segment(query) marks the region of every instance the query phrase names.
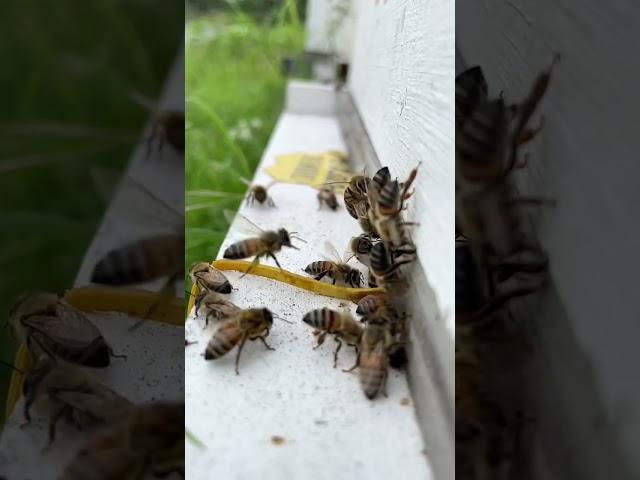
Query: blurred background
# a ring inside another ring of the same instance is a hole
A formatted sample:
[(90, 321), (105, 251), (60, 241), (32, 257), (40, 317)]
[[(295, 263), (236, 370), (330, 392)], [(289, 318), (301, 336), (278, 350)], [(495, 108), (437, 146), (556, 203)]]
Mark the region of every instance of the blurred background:
[[(0, 43), (2, 106), (0, 110), (0, 214), (2, 250), (0, 254), (0, 308), (4, 327), (8, 311), (15, 298), (24, 291), (43, 290), (59, 292), (71, 287), (86, 250), (107, 206), (92, 178), (97, 167), (119, 172), (123, 170), (149, 118), (149, 112), (128, 98), (132, 90), (154, 100), (158, 97), (182, 39), (184, 1), (118, 0), (106, 2), (83, 2), (68, 0), (53, 2), (27, 2), (11, 0), (4, 2), (0, 23), (3, 39)], [(12, 363), (16, 346), (6, 327), (0, 331), (0, 359)], [(10, 370), (3, 367), (0, 371), (0, 401), (3, 415)]]
[(286, 78), (283, 62), (286, 58), (294, 58), (303, 52), (305, 39), (304, 26), (305, 0), (247, 0), (229, 1), (189, 0), (186, 4), (186, 69), (185, 74), (187, 155), (185, 169), (186, 195), (186, 272), (193, 262), (214, 259), (228, 229), (223, 209), (236, 211), (247, 189), (240, 177), (251, 179), (283, 106)]

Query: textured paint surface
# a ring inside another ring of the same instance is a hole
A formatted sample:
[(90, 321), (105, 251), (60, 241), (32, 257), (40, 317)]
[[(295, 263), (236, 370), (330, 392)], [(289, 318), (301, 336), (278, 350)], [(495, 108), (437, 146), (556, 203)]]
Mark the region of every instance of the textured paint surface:
[[(186, 427), (205, 444), (206, 450), (186, 442), (186, 474), (188, 479), (315, 479), (356, 478), (377, 479), (400, 478), (428, 480), (431, 476), (412, 402), (407, 406), (400, 402), (410, 395), (405, 374), (390, 369), (387, 398), (381, 396), (374, 401), (367, 400), (361, 391), (357, 375), (340, 371), (351, 366), (355, 360), (354, 350), (345, 345), (340, 352), (338, 368), (332, 368), (334, 341), (330, 338), (315, 352), (313, 330), (301, 321), (307, 311), (324, 306), (354, 311), (356, 305), (317, 295), (264, 278), (248, 275), (241, 279), (239, 272), (226, 272), (235, 289), (229, 299), (242, 307), (267, 307), (293, 325), (276, 319), (267, 341), (277, 350), (268, 352), (259, 341), (246, 343), (240, 362), (240, 376), (234, 373), (235, 350), (215, 361), (204, 361), (202, 354), (215, 328), (214, 323), (205, 329), (204, 319), (189, 317), (186, 327), (187, 339), (199, 342), (186, 348)], [(331, 240), (340, 252), (344, 251), (349, 238), (359, 232), (357, 224), (342, 207), (336, 212), (318, 208), (315, 190), (307, 186), (282, 184), (273, 186), (270, 192), (278, 208), (242, 206), (241, 213), (265, 229), (282, 227), (299, 232), (308, 244), (297, 242), (301, 250), (284, 249), (277, 257), (284, 269), (299, 272), (309, 263), (322, 258), (324, 240)], [(283, 113), (263, 157), (254, 181), (267, 183), (269, 178), (261, 169), (273, 163), (275, 155), (296, 151), (343, 150), (344, 146), (335, 118)], [(247, 237), (234, 223), (221, 248)]]
[(419, 161), (423, 161), (415, 186), (415, 193), (409, 204), (407, 218), (420, 222), (414, 233), (414, 240), (419, 249), (419, 257), (428, 281), (433, 287), (442, 317), (452, 335), (454, 330), (453, 310), (454, 302), (454, 201), (454, 2), (450, 0), (375, 2), (360, 0), (355, 2), (356, 31), (349, 86), (381, 163), (390, 167), (392, 174), (403, 181)]
[[(637, 37), (638, 8), (635, 2), (626, 1), (613, 5), (593, 0), (574, 5), (553, 1), (531, 2), (517, 1), (501, 3), (466, 0), (457, 2), (457, 46), (461, 56), (460, 67), (482, 64), (493, 95), (503, 89), (510, 102), (523, 98), (539, 71), (547, 66), (556, 52), (562, 55), (540, 111), (547, 117), (543, 132), (527, 149), (532, 154), (527, 168), (516, 175), (523, 194), (536, 194), (557, 200), (557, 208), (532, 211), (532, 219), (539, 228), (540, 242), (549, 253), (553, 288), (539, 304), (539, 351), (544, 359), (543, 380), (549, 388), (537, 389), (542, 401), (558, 412), (558, 422), (541, 425), (549, 440), (541, 449), (554, 474), (547, 478), (565, 478), (571, 473), (576, 478), (623, 478), (614, 472), (624, 462), (632, 464), (635, 479), (640, 475), (640, 457), (636, 456), (640, 438), (640, 384), (637, 379), (639, 324), (637, 320), (637, 278), (640, 267), (636, 254), (637, 236), (630, 232), (628, 210), (639, 204), (638, 176), (632, 173), (637, 164), (637, 101), (632, 99), (640, 76), (637, 64), (628, 60), (628, 50)], [(611, 451), (619, 441), (626, 458), (616, 460)], [(581, 444), (580, 455), (573, 446)], [(544, 399), (543, 391), (552, 392)]]
[[(136, 320), (120, 314), (92, 314), (88, 317), (95, 323), (116, 353), (127, 355), (127, 360), (113, 359), (107, 369), (91, 369), (90, 373), (98, 380), (135, 403), (163, 400), (180, 401), (184, 396), (184, 377), (183, 328), (151, 322), (131, 333), (128, 329)], [(19, 426), (22, 422), (23, 399), (20, 399), (0, 436), (0, 472), (9, 478), (44, 479), (57, 478), (66, 464), (81, 446), (86, 437), (64, 422), (60, 421), (53, 449), (43, 454), (42, 449), (46, 446), (49, 411), (34, 404), (32, 424), (22, 430)], [(132, 240), (161, 231), (175, 232), (176, 225), (167, 224), (165, 209), (155, 212), (159, 221), (149, 223), (149, 210), (139, 210), (140, 205), (135, 202), (131, 186), (127, 185), (117, 191), (78, 272), (74, 286), (85, 286), (98, 259), (110, 249)], [(184, 210), (184, 196), (182, 182), (175, 180), (183, 175), (182, 162), (169, 147), (165, 147), (162, 159), (144, 159), (146, 147), (144, 139), (133, 154), (127, 172), (145, 185), (177, 211)], [(162, 102), (163, 107), (180, 109), (183, 92), (183, 73), (175, 66), (165, 86)], [(164, 279), (139, 286), (151, 290), (160, 288)], [(143, 214), (148, 219), (135, 228), (130, 223)], [(167, 169), (162, 176), (158, 169)], [(178, 291), (184, 288), (179, 284)]]

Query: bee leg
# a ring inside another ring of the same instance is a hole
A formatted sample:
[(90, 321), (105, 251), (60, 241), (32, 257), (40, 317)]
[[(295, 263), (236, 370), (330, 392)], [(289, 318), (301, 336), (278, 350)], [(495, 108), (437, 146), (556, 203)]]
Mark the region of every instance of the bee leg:
[(325, 271), (315, 277), (313, 278), (317, 281), (319, 281), (329, 272)]
[(336, 283), (336, 279), (334, 276), (332, 283), (332, 285), (335, 285)]
[(283, 271), (283, 270), (276, 257), (273, 253), (269, 252), (270, 257), (273, 259), (280, 270)]
[(240, 278), (242, 278), (246, 275), (259, 263), (260, 258), (259, 254), (258, 256), (256, 256), (246, 271), (242, 274)]
[(388, 399), (387, 388), (387, 383), (388, 373), (386, 369), (385, 368), (385, 372), (382, 385), (382, 393), (386, 399), (387, 397)]
[(245, 333), (242, 337), (242, 338), (239, 345), (238, 350), (236, 357), (235, 364), (235, 369), (236, 375), (239, 375), (239, 362), (242, 350), (246, 342), (247, 338), (247, 334)]
[(265, 335), (257, 337), (258, 338), (260, 339), (266, 348), (267, 350), (271, 350), (273, 351), (276, 349), (272, 347), (266, 342), (265, 336), (266, 338), (266, 333)]
[(343, 369), (342, 371), (347, 373), (352, 371), (359, 366), (360, 360), (360, 356), (358, 353), (356, 360), (356, 362), (351, 368), (347, 369)]
[(334, 340), (338, 345), (335, 351), (334, 352), (334, 368), (338, 367), (337, 366), (338, 353), (340, 350), (342, 346), (342, 342), (340, 340), (337, 336), (334, 336)]
[(272, 197), (269, 196), (268, 198), (268, 202), (271, 207), (276, 207), (276, 205), (272, 198)]
[(115, 354), (112, 348), (110, 347), (108, 347), (109, 355), (114, 358), (121, 358), (125, 360), (127, 360), (127, 356), (124, 354)]
[(326, 330), (325, 332), (323, 332), (318, 336), (317, 343), (315, 347), (313, 347), (313, 350), (315, 350), (321, 346), (323, 344), (327, 334)]

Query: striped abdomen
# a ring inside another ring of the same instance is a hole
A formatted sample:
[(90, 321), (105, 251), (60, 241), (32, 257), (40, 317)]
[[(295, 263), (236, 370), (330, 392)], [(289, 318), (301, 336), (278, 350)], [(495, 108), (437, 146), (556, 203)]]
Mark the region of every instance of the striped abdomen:
[(260, 253), (263, 248), (263, 241), (259, 238), (252, 238), (237, 242), (231, 245), (224, 251), (223, 258), (230, 259), (241, 259), (253, 256)]
[(326, 331), (332, 333), (340, 326), (340, 314), (333, 310), (326, 308), (322, 308), (320, 309), (316, 309), (309, 312), (303, 317), (303, 322), (319, 330)]
[(173, 273), (182, 261), (184, 244), (181, 238), (175, 235), (164, 235), (141, 240), (110, 251), (96, 264), (91, 278), (91, 282), (109, 285), (126, 285), (150, 281)]
[(381, 307), (384, 303), (384, 297), (381, 295), (367, 295), (359, 300), (357, 305), (356, 313), (362, 315), (370, 313), (373, 313)]
[(383, 387), (386, 379), (387, 371), (387, 358), (384, 343), (379, 341), (375, 346), (372, 351), (362, 353), (360, 358), (359, 369), (359, 373), (361, 386), (367, 398), (371, 399), (375, 398), (378, 393)]
[(502, 173), (505, 148), (508, 130), (507, 112), (502, 98), (489, 102), (484, 102), (476, 108), (466, 122), (464, 126), (456, 136), (456, 168), (459, 168), (463, 178), (470, 180), (482, 181), (493, 180)]
[(345, 206), (348, 212), (354, 219), (358, 219), (358, 215), (356, 210), (354, 206), (358, 201), (353, 195), (353, 194), (348, 187), (344, 192), (344, 200)]
[(335, 264), (330, 261), (315, 261), (305, 267), (304, 271), (309, 274), (312, 275), (329, 274), (330, 277), (332, 277), (332, 273), (335, 269)]
[(207, 360), (220, 358), (234, 348), (242, 339), (243, 333), (237, 326), (236, 322), (233, 320), (229, 320), (218, 329), (211, 338), (206, 348), (205, 355), (205, 359)]

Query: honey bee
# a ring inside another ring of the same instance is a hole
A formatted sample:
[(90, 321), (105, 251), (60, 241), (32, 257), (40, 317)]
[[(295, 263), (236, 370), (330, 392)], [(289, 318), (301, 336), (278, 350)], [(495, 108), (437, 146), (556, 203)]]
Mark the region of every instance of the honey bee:
[(373, 247), (371, 251), (370, 272), (373, 276), (376, 285), (383, 287), (388, 290), (392, 290), (399, 287), (405, 283), (398, 269), (403, 265), (412, 262), (414, 258), (401, 256), (394, 258), (383, 242), (378, 242)]
[(271, 196), (268, 195), (268, 190), (277, 182), (273, 181), (266, 186), (258, 185), (254, 185), (248, 180), (240, 176), (240, 180), (248, 186), (249, 188), (248, 194), (246, 198), (246, 205), (253, 205), (256, 200), (260, 205), (266, 204), (269, 206), (274, 207), (276, 206)]
[[(98, 260), (91, 275), (91, 282), (104, 285), (117, 286), (126, 286), (155, 280), (165, 277), (166, 281), (162, 287), (142, 320), (136, 323), (131, 329), (136, 328), (142, 324), (145, 319), (150, 317), (161, 304), (162, 300), (168, 296), (178, 280), (184, 277), (184, 218), (183, 213), (177, 212), (174, 208), (143, 185), (130, 177), (126, 177), (126, 181), (136, 205), (161, 207), (163, 216), (168, 215), (174, 217), (170, 220), (172, 233), (159, 233), (113, 248)], [(146, 214), (135, 219), (135, 223), (152, 216)]]
[(367, 295), (358, 300), (357, 306), (356, 313), (360, 315), (366, 315), (371, 313), (375, 313), (378, 309), (384, 306), (388, 300), (388, 295)]
[(235, 368), (236, 374), (239, 374), (239, 361), (242, 350), (246, 341), (260, 339), (264, 345), (268, 350), (275, 350), (265, 341), (269, 333), (273, 323), (273, 315), (267, 308), (255, 308), (242, 310), (234, 316), (224, 321), (219, 328), (213, 335), (208, 343), (204, 356), (205, 360), (214, 360), (223, 356), (230, 351), (237, 345), (238, 347), (235, 363)]
[(26, 344), (32, 354), (36, 358), (43, 354), (56, 357), (74, 363), (91, 367), (105, 367), (109, 365), (111, 357), (127, 359), (125, 355), (115, 355), (112, 349), (96, 326), (80, 311), (61, 301), (57, 295), (50, 293), (36, 293), (25, 295), (19, 298), (10, 310), (9, 317), (9, 323), (17, 339)]
[(153, 122), (151, 133), (148, 140), (147, 147), (147, 157), (151, 150), (154, 140), (157, 140), (159, 153), (161, 152), (165, 142), (167, 142), (179, 153), (183, 155), (185, 147), (185, 119), (184, 112), (174, 111), (167, 111), (159, 113), (158, 118)]
[(233, 303), (227, 300), (220, 294), (214, 291), (201, 290), (196, 297), (194, 302), (195, 308), (195, 315), (197, 316), (201, 308), (204, 309), (205, 315), (205, 327), (208, 326), (209, 319), (222, 320), (236, 315), (242, 309)]
[(56, 425), (59, 419), (63, 417), (72, 422), (82, 429), (111, 423), (125, 416), (132, 405), (128, 400), (107, 387), (94, 380), (82, 369), (69, 363), (55, 360), (46, 355), (42, 355), (35, 366), (30, 369), (26, 375), (23, 390), (25, 396), (24, 415), (27, 424), (31, 422), (30, 409), (36, 400), (45, 395), (53, 407), (49, 425), (49, 447), (54, 443), (56, 431)]
[(325, 248), (330, 255), (335, 258), (333, 261), (329, 260), (322, 260), (313, 262), (305, 267), (304, 271), (310, 275), (314, 275), (315, 280), (321, 280), (325, 275), (333, 280), (332, 285), (339, 281), (343, 284), (356, 288), (360, 287), (363, 281), (362, 273), (357, 269), (350, 267), (347, 263), (343, 261), (333, 245), (328, 240), (325, 244)]
[(319, 205), (319, 209), (325, 204), (332, 210), (336, 211), (339, 205), (335, 193), (331, 187), (325, 186), (327, 187), (320, 188), (317, 195)]
[(361, 386), (365, 395), (369, 399), (374, 399), (380, 391), (387, 397), (386, 386), (389, 362), (388, 355), (388, 350), (392, 347), (393, 341), (388, 326), (372, 322), (367, 324), (362, 334), (356, 364), (346, 371), (351, 371), (358, 367)]
[(389, 168), (385, 166), (378, 170), (375, 175), (371, 178), (372, 183), (376, 188), (379, 191), (390, 181), (391, 177), (390, 173)]
[(488, 95), (488, 86), (482, 70), (480, 66), (475, 66), (466, 70), (457, 76), (455, 81), (456, 85), (456, 120), (459, 128), (461, 127), (477, 105), (485, 101)]
[(359, 262), (368, 267), (370, 266), (370, 253), (373, 246), (374, 242), (368, 234), (365, 233), (355, 237), (352, 237), (349, 243), (349, 250), (352, 256), (355, 256)]
[(85, 444), (64, 469), (60, 480), (82, 480), (86, 479), (111, 480), (143, 478), (146, 473), (150, 472), (159, 477), (175, 472), (184, 477), (184, 403), (155, 402), (150, 404), (134, 406), (126, 417), (93, 433)]
[(389, 365), (394, 368), (399, 369), (405, 366), (408, 361), (406, 350), (404, 346), (406, 342), (406, 329), (405, 325), (407, 316), (406, 312), (400, 312), (392, 300), (392, 298), (382, 294), (379, 299), (373, 299), (357, 304), (361, 311), (366, 310), (371, 310), (363, 314), (361, 321), (368, 323), (375, 323), (387, 326), (393, 342), (388, 351)]
[(238, 213), (237, 216), (240, 222), (240, 227), (258, 236), (231, 244), (223, 253), (223, 258), (228, 259), (242, 259), (254, 256), (254, 260), (242, 276), (250, 272), (253, 267), (258, 264), (262, 257), (271, 257), (282, 271), (282, 269), (275, 255), (284, 246), (298, 250), (298, 248), (291, 243), (291, 238), (305, 242), (301, 238), (297, 236), (297, 232), (289, 232), (283, 228), (276, 231), (265, 231), (253, 223), (245, 217)]
[(334, 355), (334, 369), (337, 365), (338, 354), (342, 346), (342, 339), (349, 345), (352, 346), (358, 351), (358, 346), (360, 338), (362, 334), (362, 328), (353, 318), (348, 312), (340, 312), (326, 308), (321, 308), (310, 311), (303, 316), (303, 322), (315, 328), (322, 333), (318, 333), (317, 344), (314, 350), (320, 347), (323, 343), (327, 334), (332, 334), (337, 345)]
[[(343, 197), (345, 206), (348, 212), (353, 218), (358, 219), (366, 216), (369, 207), (368, 203), (367, 192), (370, 181), (370, 178), (364, 175), (357, 175), (352, 177), (344, 191)], [(335, 182), (339, 184), (344, 182)]]
[(232, 292), (232, 287), (229, 281), (222, 272), (206, 262), (195, 262), (190, 269), (190, 276), (192, 283), (197, 285), (200, 290), (214, 291), (215, 292), (228, 294)]

